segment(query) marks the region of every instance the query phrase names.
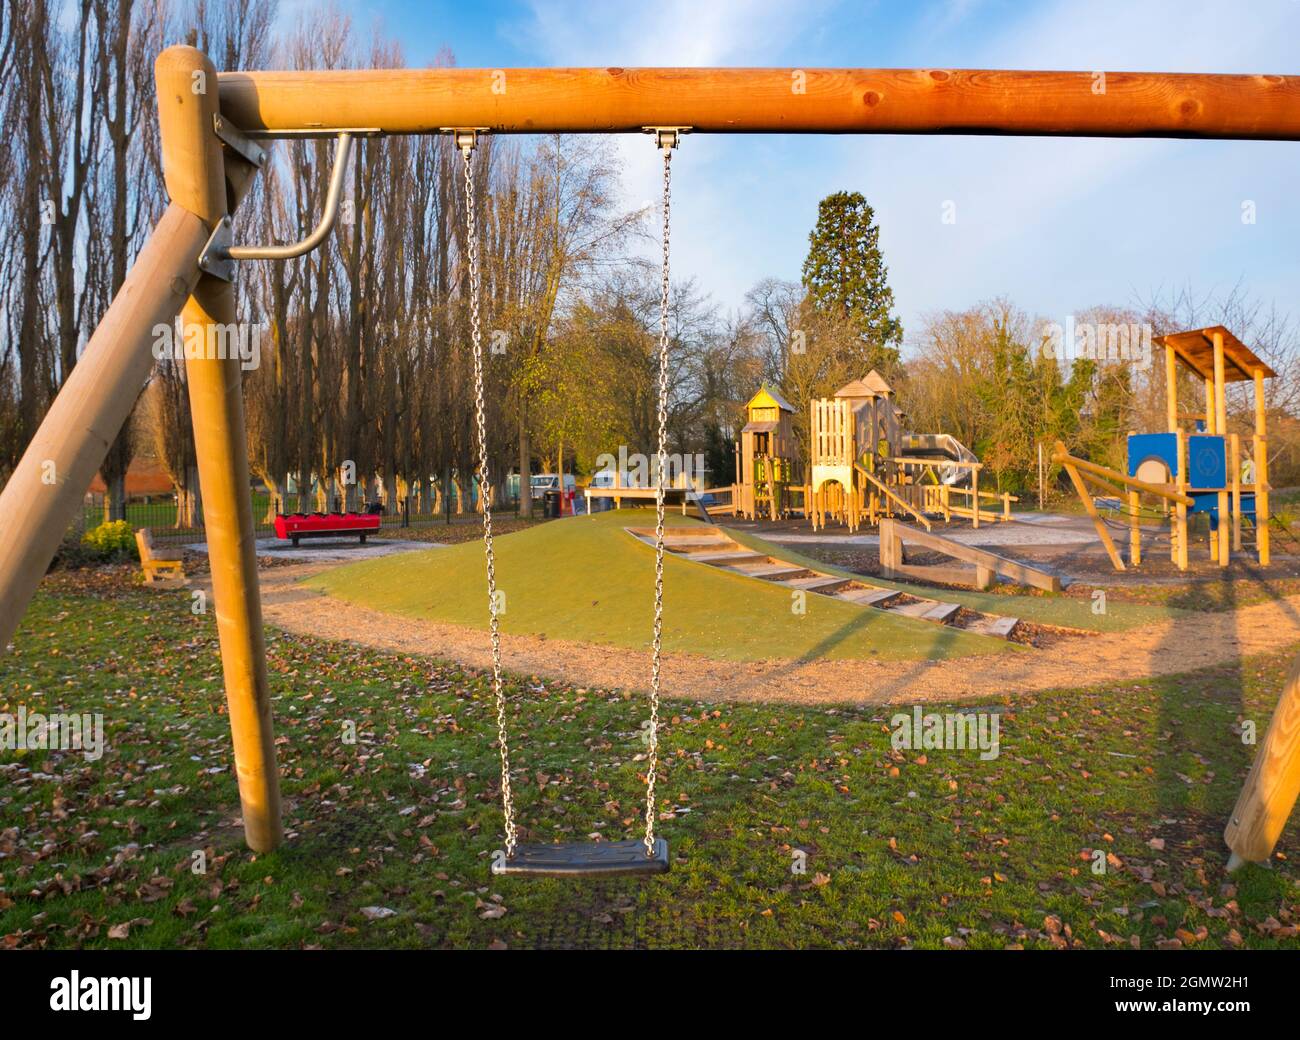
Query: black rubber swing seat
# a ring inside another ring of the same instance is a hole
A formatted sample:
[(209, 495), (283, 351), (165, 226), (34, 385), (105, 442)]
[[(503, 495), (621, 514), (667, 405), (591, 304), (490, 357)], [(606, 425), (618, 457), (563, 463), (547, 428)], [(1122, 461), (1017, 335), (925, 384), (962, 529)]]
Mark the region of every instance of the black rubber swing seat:
[(666, 839), (657, 838), (654, 843), (654, 855), (648, 855), (643, 840), (589, 843), (569, 843), (517, 845), (513, 856), (505, 859), (494, 873), (507, 874), (564, 877), (636, 877), (666, 873), (669, 869), (668, 849)]

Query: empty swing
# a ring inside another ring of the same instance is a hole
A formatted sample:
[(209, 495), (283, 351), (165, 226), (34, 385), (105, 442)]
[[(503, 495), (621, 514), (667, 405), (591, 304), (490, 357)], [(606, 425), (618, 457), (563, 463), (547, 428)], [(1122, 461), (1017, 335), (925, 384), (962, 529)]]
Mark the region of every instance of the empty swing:
[(652, 875), (669, 871), (667, 840), (655, 835), (655, 790), (657, 771), (663, 599), (664, 520), (664, 474), (666, 454), (671, 152), (685, 128), (648, 128), (663, 155), (663, 222), (657, 418), (656, 545), (647, 783), (644, 836), (640, 839), (606, 842), (577, 842), (546, 844), (519, 844), (515, 820), (510, 775), (510, 757), (502, 676), (486, 433), (480, 309), (480, 286), (472, 156), (478, 130), (461, 130), (454, 133), (463, 161), (466, 207), (475, 415), (491, 642), (492, 676), (500, 757), (505, 849), (493, 856), (492, 873), (568, 877)]

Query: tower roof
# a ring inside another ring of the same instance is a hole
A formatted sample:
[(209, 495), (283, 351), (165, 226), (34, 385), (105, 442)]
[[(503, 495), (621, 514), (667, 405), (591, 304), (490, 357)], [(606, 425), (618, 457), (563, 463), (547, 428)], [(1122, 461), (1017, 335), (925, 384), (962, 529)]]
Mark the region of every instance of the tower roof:
[(838, 398), (859, 399), (886, 396), (892, 395), (892, 389), (885, 381), (876, 369), (872, 369), (865, 377), (852, 381), (837, 391), (834, 396)]
[(746, 406), (747, 410), (757, 407), (777, 408), (787, 412), (793, 413), (794, 409), (778, 392), (770, 388), (765, 382)]
[(1216, 333), (1222, 335), (1224, 347), (1224, 382), (1231, 382), (1253, 380), (1256, 371), (1261, 371), (1264, 378), (1272, 378), (1276, 373), (1224, 326), (1218, 325), (1176, 333), (1154, 338), (1155, 343), (1172, 347), (1177, 358), (1204, 378), (1214, 378), (1214, 359), (1213, 338)]

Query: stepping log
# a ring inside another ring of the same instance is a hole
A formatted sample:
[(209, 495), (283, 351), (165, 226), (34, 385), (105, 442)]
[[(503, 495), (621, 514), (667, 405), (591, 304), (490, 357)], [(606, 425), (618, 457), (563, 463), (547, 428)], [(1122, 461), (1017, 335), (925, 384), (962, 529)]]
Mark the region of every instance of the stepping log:
[(1018, 624), (1019, 619), (1014, 617), (994, 616), (989, 615), (980, 618), (967, 627), (967, 631), (980, 635), (1008, 639)]

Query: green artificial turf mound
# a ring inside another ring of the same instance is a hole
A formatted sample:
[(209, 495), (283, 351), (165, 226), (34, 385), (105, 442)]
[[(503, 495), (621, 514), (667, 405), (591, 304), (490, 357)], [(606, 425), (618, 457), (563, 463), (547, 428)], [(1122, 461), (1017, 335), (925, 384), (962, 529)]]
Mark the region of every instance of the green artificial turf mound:
[[(938, 659), (976, 654), (1024, 651), (1020, 646), (934, 624), (895, 616), (817, 595), (808, 595), (804, 615), (793, 613), (791, 591), (755, 579), (731, 574), (668, 555), (665, 561), (665, 650), (726, 660), (805, 659)], [(496, 540), (498, 587), (506, 593), (502, 631), (637, 649), (647, 648), (651, 632), (654, 553), (623, 530), (628, 526), (646, 526), (647, 510), (620, 510), (539, 525)], [(306, 584), (339, 599), (394, 614), (480, 628), (487, 627), (485, 570), (481, 544), (467, 543), (420, 553), (407, 553), (345, 565), (308, 579)], [(674, 526), (700, 522), (675, 514), (667, 521)], [(773, 546), (771, 551), (788, 558), (786, 551)], [(1003, 597), (1004, 611), (1015, 601)]]

